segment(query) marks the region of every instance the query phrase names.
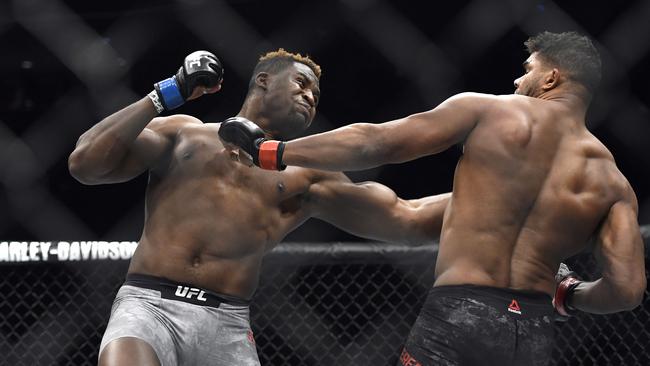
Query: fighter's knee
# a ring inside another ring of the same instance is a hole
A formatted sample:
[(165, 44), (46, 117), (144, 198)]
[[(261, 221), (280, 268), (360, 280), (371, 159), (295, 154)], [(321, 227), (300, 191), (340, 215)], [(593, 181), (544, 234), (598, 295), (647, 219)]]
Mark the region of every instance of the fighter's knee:
[(161, 364), (152, 346), (140, 339), (133, 337), (122, 337), (111, 341), (104, 347), (99, 356), (98, 366), (116, 366), (120, 365), (125, 366), (135, 365), (150, 366), (160, 366)]

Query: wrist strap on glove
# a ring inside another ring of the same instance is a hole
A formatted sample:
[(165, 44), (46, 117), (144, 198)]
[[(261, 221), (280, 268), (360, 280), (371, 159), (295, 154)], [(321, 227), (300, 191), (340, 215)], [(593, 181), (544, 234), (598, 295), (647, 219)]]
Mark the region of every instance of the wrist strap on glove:
[(171, 110), (176, 108), (184, 104), (185, 100), (181, 94), (180, 88), (177, 81), (175, 76), (168, 78), (163, 80), (153, 85), (159, 97), (165, 110)]
[(574, 277), (567, 277), (558, 284), (556, 290), (555, 295), (553, 299), (553, 304), (555, 308), (559, 314), (565, 316), (569, 316), (574, 315), (577, 311), (573, 308), (568, 305), (568, 301), (573, 292), (574, 288), (582, 282)]
[(155, 89), (147, 95), (151, 100), (158, 114), (162, 113), (165, 109)]
[(287, 167), (282, 162), (282, 156), (284, 151), (284, 147), (285, 143), (280, 141), (269, 140), (271, 141), (263, 141), (259, 146), (259, 164), (260, 168), (268, 170), (283, 170)]

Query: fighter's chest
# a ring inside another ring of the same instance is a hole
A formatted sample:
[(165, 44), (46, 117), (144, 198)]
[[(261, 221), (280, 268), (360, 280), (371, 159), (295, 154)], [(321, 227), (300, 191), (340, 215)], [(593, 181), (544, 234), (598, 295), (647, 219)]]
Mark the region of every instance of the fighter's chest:
[(282, 172), (269, 171), (254, 167), (248, 167), (238, 162), (233, 160), (232, 153), (223, 146), (218, 138), (201, 134), (181, 137), (175, 147), (169, 169), (171, 174), (201, 185), (206, 190), (214, 190), (216, 194), (240, 192), (244, 191), (252, 197), (256, 197), (264, 201), (280, 204), (284, 201), (294, 201), (303, 197), (310, 187), (310, 180), (304, 169), (296, 168), (290, 168)]

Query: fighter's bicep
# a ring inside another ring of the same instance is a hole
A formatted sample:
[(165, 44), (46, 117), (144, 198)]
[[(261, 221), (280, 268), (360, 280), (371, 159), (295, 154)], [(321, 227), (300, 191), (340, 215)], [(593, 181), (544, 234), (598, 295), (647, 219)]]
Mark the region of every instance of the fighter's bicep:
[(117, 167), (110, 173), (110, 183), (115, 183), (129, 180), (156, 166), (170, 148), (171, 144), (170, 139), (159, 132), (148, 128), (145, 128), (136, 139), (129, 149), (127, 154)]
[(394, 121), (387, 136), (388, 140), (392, 138), (401, 141), (405, 151), (403, 160), (397, 157), (396, 161), (409, 160), (414, 156), (422, 156), (440, 152), (456, 144), (464, 141), (479, 121), (488, 100), (487, 97), (471, 93), (462, 93), (448, 99), (433, 109), (425, 112), (414, 114), (400, 120)]
[(305, 208), (310, 212), (312, 216), (320, 218), (336, 211), (336, 206), (350, 194), (349, 189), (350, 185), (354, 185), (345, 174), (338, 172), (334, 173), (317, 171), (319, 172), (313, 177), (311, 177), (312, 181), (305, 196)]
[(369, 182), (355, 183), (342, 173), (333, 173), (311, 185), (309, 191), (310, 201), (314, 216), (328, 221), (333, 220), (339, 220), (343, 217), (353, 217), (361, 213), (370, 211), (383, 210), (393, 206), (397, 198), (396, 194), (387, 187), (375, 182)]

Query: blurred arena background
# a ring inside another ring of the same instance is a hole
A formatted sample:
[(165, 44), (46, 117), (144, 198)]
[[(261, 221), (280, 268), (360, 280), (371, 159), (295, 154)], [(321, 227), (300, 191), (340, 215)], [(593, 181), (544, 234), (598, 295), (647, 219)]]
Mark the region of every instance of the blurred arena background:
[[(176, 112), (191, 114), (207, 122), (218, 122), (239, 112), (253, 67), (260, 54), (280, 47), (310, 55), (323, 67), (319, 113), (308, 133), (321, 132), (353, 122), (379, 122), (432, 108), (446, 98), (463, 90), (507, 95), (514, 90), (513, 80), (522, 73), (521, 63), (527, 56), (522, 42), (537, 32), (575, 30), (593, 37), (603, 58), (603, 81), (587, 119), (591, 131), (611, 149), (622, 172), (627, 176), (639, 199), (639, 223), (650, 224), (650, 90), (650, 1), (615, 1), (599, 3), (588, 1), (478, 0), (445, 2), (369, 0), (313, 1), (226, 1), (204, 0), (153, 1), (3, 0), (0, 6), (0, 241), (137, 241), (143, 221), (143, 198), (146, 175), (124, 184), (88, 187), (76, 182), (67, 172), (67, 158), (80, 134), (107, 115), (147, 94), (155, 82), (172, 75), (189, 52), (202, 48), (216, 53), (226, 69), (223, 91), (184, 105)], [(123, 261), (73, 265), (56, 263), (20, 265), (0, 263), (0, 364), (93, 364), (102, 329), (78, 327), (71, 341), (53, 346), (49, 342), (73, 331), (68, 328), (48, 328), (55, 323), (75, 323), (83, 313), (90, 324), (101, 325), (126, 268)], [(401, 318), (400, 333), (414, 318), (429, 280), (426, 264), (413, 276), (397, 262), (364, 265), (353, 255), (352, 264), (310, 263), (276, 280), (269, 280), (259, 295), (260, 302), (279, 288), (286, 304), (299, 295), (314, 311), (299, 318), (303, 321), (350, 322), (330, 315), (339, 298), (323, 294), (361, 290), (319, 284), (338, 278), (359, 279), (374, 284), (378, 303), (389, 301), (394, 311), (413, 313)], [(559, 364), (644, 364), (648, 364), (648, 299), (640, 312), (615, 319), (633, 328), (597, 323), (568, 323), (578, 340), (594, 329), (605, 334), (618, 334), (579, 351), (573, 350)], [(355, 181), (375, 180), (392, 187), (401, 197), (412, 198), (450, 191), (459, 148), (435, 156), (350, 174)], [(376, 358), (316, 358), (328, 352), (362, 352), (354, 349), (325, 348), (317, 352), (286, 336), (258, 338), (261, 352), (274, 352), (276, 358), (264, 358), (265, 364), (310, 365), (380, 365)], [(300, 243), (364, 242), (324, 223), (312, 219), (285, 239)], [(363, 328), (342, 330), (330, 339), (323, 335), (313, 341), (350, 343)], [(405, 299), (390, 301), (392, 294), (404, 294), (401, 283), (385, 289), (386, 281), (401, 281), (421, 288)], [(81, 301), (89, 307), (69, 306), (86, 291), (79, 281), (99, 286), (91, 292), (102, 296)], [(396, 349), (374, 350), (389, 364), (395, 364), (400, 338), (388, 340)], [(273, 324), (260, 309), (254, 328), (266, 329)], [(289, 280), (312, 276), (309, 292)], [(308, 335), (312, 330), (301, 328), (292, 320), (291, 334)], [(44, 296), (28, 295), (34, 288), (51, 294)], [(53, 358), (37, 358), (38, 352), (51, 354)], [(65, 301), (53, 309), (48, 302)], [(610, 349), (607, 342), (624, 346)], [(385, 332), (378, 322), (373, 330)], [(284, 304), (264, 311), (278, 311)], [(377, 322), (395, 319), (382, 316)], [(638, 335), (630, 341), (624, 334)], [(273, 326), (278, 335), (283, 326)]]

